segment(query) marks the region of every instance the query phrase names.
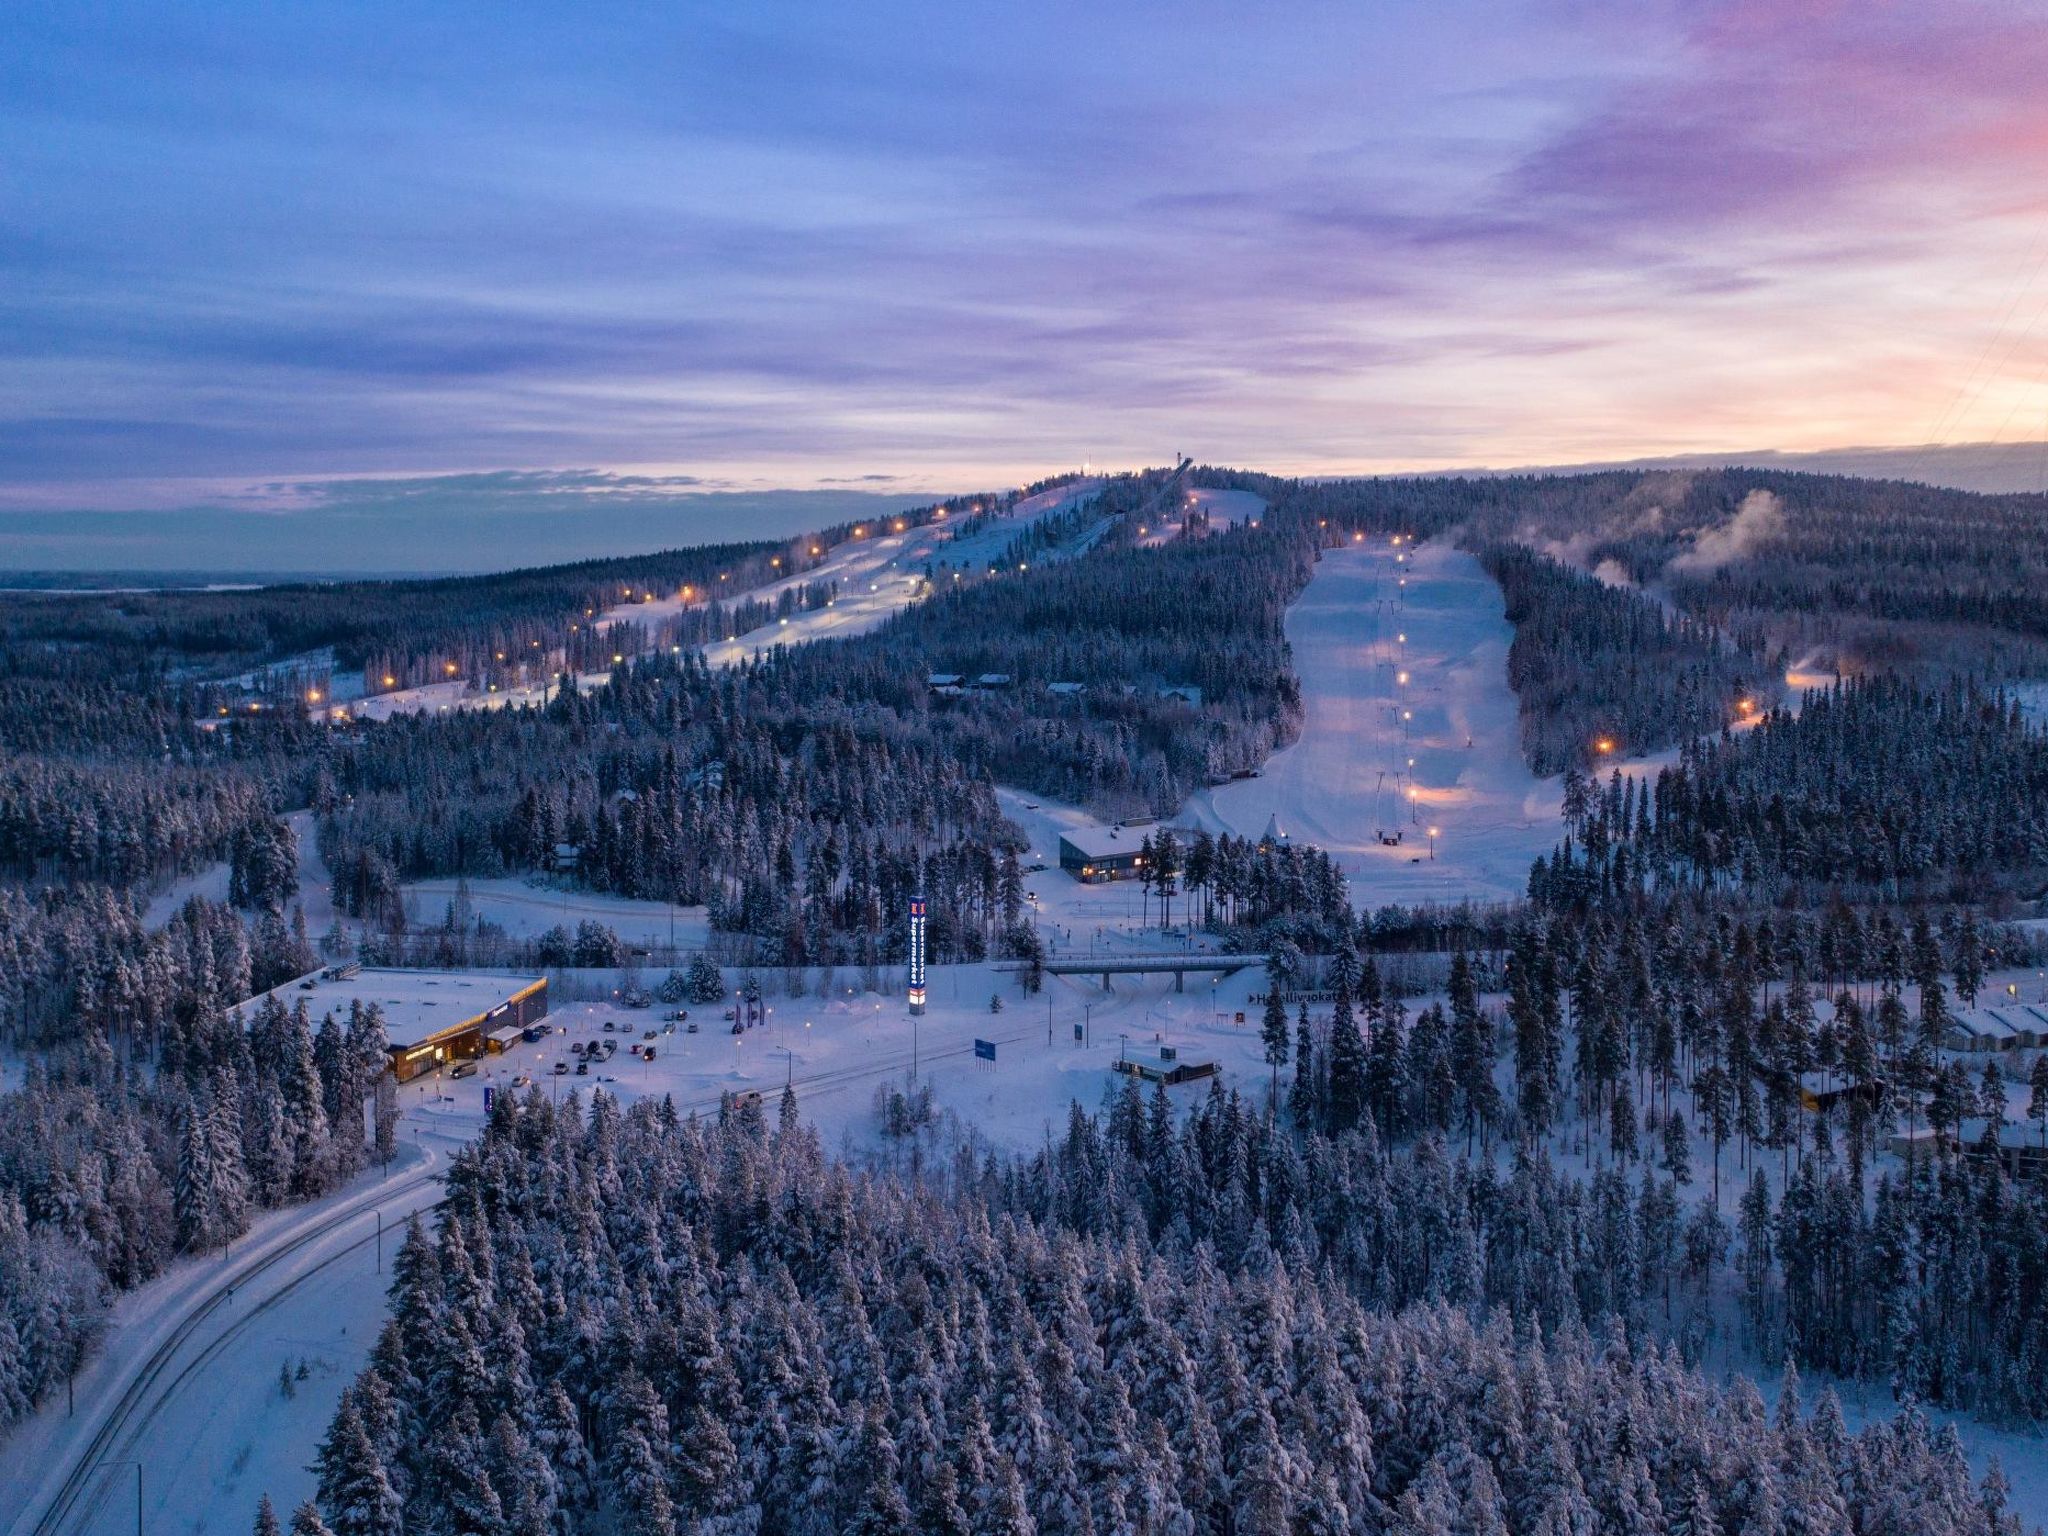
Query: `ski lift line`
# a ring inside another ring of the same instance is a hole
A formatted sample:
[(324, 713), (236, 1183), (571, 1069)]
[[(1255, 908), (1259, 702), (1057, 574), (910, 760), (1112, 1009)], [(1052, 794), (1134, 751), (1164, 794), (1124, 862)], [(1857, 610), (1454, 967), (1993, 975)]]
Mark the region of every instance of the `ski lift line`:
[(1989, 338), (1907, 466), (1903, 477), (1912, 480), (1923, 479), (1932, 453), (1947, 444), (1969, 416), (2018, 346), (2026, 339), (2042, 316), (2038, 310), (2033, 320), (1999, 352), (2024, 296), (2031, 291), (2048, 260), (2048, 214), (2044, 214), (2027, 251), (2017, 266)]
[(1993, 386), (2004, 378), (2006, 366), (2032, 336), (2044, 316), (2048, 314), (2048, 298), (2044, 298), (2024, 327), (2012, 335), (1998, 356), (1992, 368), (1978, 383), (1976, 390), (1947, 431), (1960, 431), (1963, 422), (1977, 409)]
[[(1953, 427), (1958, 408), (2004, 336), (2024, 294), (2031, 290), (2048, 261), (2048, 214), (2044, 213), (2010, 279), (1991, 333), (1969, 371), (1937, 419), (1926, 440), (1928, 446), (1938, 446), (1946, 441), (1946, 435)], [(2033, 269), (2027, 271), (2030, 257)]]

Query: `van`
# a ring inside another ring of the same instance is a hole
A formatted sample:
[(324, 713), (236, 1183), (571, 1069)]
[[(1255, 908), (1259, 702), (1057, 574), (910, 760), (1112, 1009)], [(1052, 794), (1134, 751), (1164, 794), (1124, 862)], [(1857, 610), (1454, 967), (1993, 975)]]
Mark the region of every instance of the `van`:
[(478, 1066), (472, 1061), (464, 1061), (453, 1067), (450, 1076), (455, 1079), (462, 1079), (475, 1075)]

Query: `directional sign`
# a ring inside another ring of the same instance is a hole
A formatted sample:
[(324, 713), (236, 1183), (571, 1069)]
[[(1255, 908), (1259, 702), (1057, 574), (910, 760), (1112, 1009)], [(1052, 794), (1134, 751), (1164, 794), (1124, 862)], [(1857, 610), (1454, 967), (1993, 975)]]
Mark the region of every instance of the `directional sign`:
[(992, 1062), (996, 1060), (996, 1043), (991, 1041), (977, 1038), (974, 1042), (974, 1051), (977, 1059)]

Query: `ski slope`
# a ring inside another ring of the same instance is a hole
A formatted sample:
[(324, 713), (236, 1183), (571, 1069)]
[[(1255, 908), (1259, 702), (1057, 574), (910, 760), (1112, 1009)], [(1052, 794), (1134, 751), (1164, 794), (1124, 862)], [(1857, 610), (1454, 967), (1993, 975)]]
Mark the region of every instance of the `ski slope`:
[[(1562, 780), (1535, 778), (1521, 756), (1516, 701), (1504, 673), (1510, 631), (1499, 590), (1472, 556), (1438, 543), (1414, 549), (1362, 544), (1328, 551), (1284, 623), (1307, 708), (1302, 737), (1269, 759), (1260, 777), (1200, 791), (1178, 819), (1186, 825), (1257, 839), (1274, 818), (1293, 841), (1317, 844), (1340, 862), (1361, 911), (1389, 903), (1512, 899), (1523, 893), (1532, 859), (1551, 850), (1561, 834)], [(1429, 826), (1440, 831), (1430, 857)]]
[[(1095, 494), (1101, 482), (1090, 480), (1056, 487), (1019, 501), (1012, 510), (963, 537), (957, 534), (958, 524), (939, 521), (898, 533), (885, 528), (839, 547), (822, 565), (751, 594), (771, 603), (787, 588), (830, 581), (838, 584), (837, 596), (825, 607), (801, 611), (701, 649), (712, 666), (736, 665), (774, 646), (865, 635), (934, 589), (925, 572), (931, 567), (936, 581), (945, 581), (948, 570), (984, 569), (1019, 533)], [(655, 605), (629, 605), (611, 612), (626, 620)]]
[(1135, 534), (1134, 543), (1142, 547), (1157, 547), (1184, 536), (1182, 518), (1197, 510), (1207, 514), (1211, 531), (1256, 521), (1266, 508), (1265, 499), (1252, 492), (1192, 486), (1181, 491), (1175, 506), (1167, 511), (1165, 520), (1150, 524), (1142, 524)]

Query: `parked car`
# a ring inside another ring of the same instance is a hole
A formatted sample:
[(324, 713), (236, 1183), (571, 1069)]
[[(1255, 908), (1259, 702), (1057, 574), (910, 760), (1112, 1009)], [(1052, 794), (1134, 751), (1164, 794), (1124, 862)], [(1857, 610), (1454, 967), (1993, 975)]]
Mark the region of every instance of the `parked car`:
[(559, 1060), (554, 1063), (552, 1071), (556, 1075), (563, 1075), (568, 1073), (569, 1069), (568, 1063)]
[(677, 1009), (668, 1016), (675, 1022), (686, 1022), (689, 1017), (688, 1009)]
[(643, 1040), (651, 1041), (656, 1039), (658, 1035), (658, 1031), (650, 1029), (643, 1033)]
[(456, 1065), (451, 1072), (451, 1077), (457, 1079), (467, 1078), (474, 1075), (478, 1069), (475, 1061), (465, 1061)]
[(738, 1022), (734, 1022), (731, 1029), (733, 1035), (741, 1035), (744, 1031), (744, 1025)]
[(650, 1062), (655, 1059), (656, 1054), (656, 1050), (654, 1046), (648, 1046), (644, 1049), (643, 1056), (643, 1060)]
[(616, 1028), (613, 1019), (607, 1018), (602, 1025), (605, 1032), (612, 1032)]
[(516, 1089), (532, 1086), (533, 1080), (531, 1076), (525, 1073), (520, 1073), (512, 1079), (511, 1086)]
[(686, 1033), (691, 1034), (695, 1034), (699, 1032), (700, 1028), (699, 1024), (693, 1021), (686, 1024)]
[(575, 1075), (588, 1075), (589, 1065), (588, 1060), (579, 1060), (576, 1064), (574, 1069)]
[(539, 1024), (534, 1024), (525, 1028), (523, 1032), (523, 1039), (529, 1043), (538, 1042), (547, 1034), (546, 1026)]

